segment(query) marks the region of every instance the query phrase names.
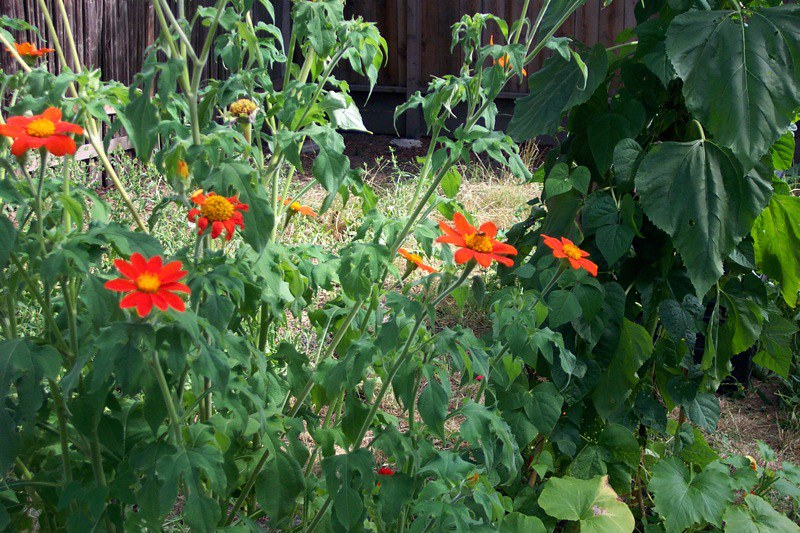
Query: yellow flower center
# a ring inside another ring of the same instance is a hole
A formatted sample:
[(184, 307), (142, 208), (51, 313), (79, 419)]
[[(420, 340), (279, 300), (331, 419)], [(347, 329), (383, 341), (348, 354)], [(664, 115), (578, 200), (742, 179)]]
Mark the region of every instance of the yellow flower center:
[(230, 113), (237, 116), (246, 115), (250, 115), (256, 110), (257, 106), (254, 102), (248, 99), (240, 99), (233, 103), (230, 107)]
[(419, 254), (409, 253), (407, 259), (414, 264), (422, 262), (422, 258)]
[(26, 129), (26, 133), (31, 136), (39, 138), (46, 138), (52, 136), (55, 132), (55, 124), (51, 121), (45, 118), (40, 118), (31, 122)]
[(154, 274), (146, 272), (139, 276), (136, 280), (136, 284), (138, 289), (143, 292), (148, 293), (153, 293), (157, 292), (160, 287), (161, 283), (158, 277)]
[(482, 233), (477, 233), (470, 235), (464, 235), (464, 239), (467, 247), (475, 251), (483, 253), (489, 253), (493, 251), (492, 239), (488, 236)]
[(207, 197), (201, 208), (202, 215), (212, 221), (223, 221), (229, 219), (234, 213), (234, 206), (224, 197), (215, 195)]
[(300, 211), (302, 206), (301, 205), (299, 202), (295, 201), (291, 203), (289, 207), (293, 210), (298, 212)]
[(570, 244), (565, 244), (563, 247), (563, 253), (569, 258), (575, 260), (581, 259), (581, 250), (577, 246)]

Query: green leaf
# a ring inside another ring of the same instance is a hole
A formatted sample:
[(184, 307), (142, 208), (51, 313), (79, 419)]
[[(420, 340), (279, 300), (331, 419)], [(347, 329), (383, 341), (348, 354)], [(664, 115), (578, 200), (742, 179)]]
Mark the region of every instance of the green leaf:
[(524, 405), (524, 410), (529, 420), (536, 428), (541, 435), (547, 436), (551, 433), (560, 417), (564, 399), (552, 382), (545, 382), (538, 385), (532, 389), (530, 398)]
[[(224, 163), (220, 168), (218, 178), (224, 186), (232, 188), (231, 193), (236, 195), (241, 202), (249, 206), (247, 211), (243, 213), (244, 220), (243, 239), (257, 251), (262, 251), (270, 241), (271, 232), (275, 222), (273, 212), (269, 202), (260, 190), (252, 185), (253, 170), (248, 164), (238, 163)], [(218, 190), (217, 194), (224, 194)]]
[(329, 193), (320, 207), (320, 213), (324, 212), (330, 207), (336, 194), (350, 171), (350, 162), (348, 157), (344, 155), (344, 138), (330, 126), (323, 127), (315, 125), (305, 129), (305, 133), (319, 146), (319, 152), (312, 165), (312, 173), (314, 177), (325, 189)]
[(418, 401), (419, 413), (423, 420), (435, 434), (444, 438), (444, 422), (447, 415), (449, 396), (448, 392), (439, 382), (434, 379), (424, 388), (420, 394)]
[(629, 191), (633, 190), (634, 184), (634, 178), (643, 155), (643, 148), (633, 139), (622, 139), (614, 148), (613, 158), (612, 162), (615, 173), (614, 182), (625, 191)]
[(146, 83), (141, 91), (131, 88), (131, 96), (130, 103), (118, 110), (117, 117), (123, 124), (138, 158), (144, 161), (149, 161), (158, 138), (156, 131), (159, 124), (158, 110), (151, 100), (150, 93), (150, 83)]
[(709, 141), (699, 140), (685, 143), (666, 142), (652, 148), (640, 164), (635, 181), (644, 211), (654, 224), (671, 236), (683, 259), (698, 296), (704, 295), (723, 273), (723, 261), (733, 250), (735, 246), (750, 230), (754, 221), (768, 203), (771, 185), (755, 173), (744, 176), (740, 164), (726, 151)]
[(711, 524), (720, 527), (723, 513), (733, 494), (730, 486), (728, 469), (719, 463), (712, 463), (694, 477), (680, 460), (674, 457), (661, 460), (653, 466), (651, 479), (648, 488), (654, 494), (655, 508), (664, 520), (667, 533), (681, 532), (696, 526)]
[(441, 186), (446, 196), (451, 199), (455, 198), (460, 188), (462, 181), (462, 176), (455, 167), (451, 167), (442, 179)]
[(604, 226), (597, 231), (595, 238), (596, 244), (604, 258), (609, 265), (613, 265), (630, 250), (635, 235), (634, 231), (630, 226), (621, 224), (613, 224)]
[(747, 292), (721, 290), (720, 304), (725, 308), (727, 316), (725, 323), (720, 325), (718, 348), (722, 354), (731, 357), (744, 351), (753, 346), (761, 333), (762, 325), (766, 314), (758, 303)]
[(591, 178), (590, 172), (585, 166), (578, 167), (571, 171), (566, 163), (557, 163), (550, 172), (545, 181), (545, 193), (548, 198), (565, 193), (573, 189), (585, 195), (587, 193)]
[(761, 332), (761, 348), (754, 358), (754, 362), (788, 379), (793, 356), (792, 341), (798, 331), (797, 324), (777, 314), (770, 314), (768, 323), (763, 328)]
[(773, 166), (776, 170), (783, 171), (789, 170), (792, 166), (794, 162), (794, 155), (796, 150), (794, 132), (790, 130), (784, 133), (775, 143), (770, 150), (772, 155), (772, 162)]
[(579, 521), (581, 532), (614, 533), (629, 533), (634, 530), (635, 520), (628, 506), (617, 498), (617, 494), (608, 483), (608, 476), (603, 476), (588, 480), (582, 480), (566, 476), (561, 478), (550, 478), (544, 485), (538, 503), (548, 515), (559, 520)]
[(729, 506), (724, 515), (725, 531), (733, 533), (773, 533), (778, 532), (787, 533), (800, 531), (800, 527), (783, 514), (777, 511), (767, 502), (757, 495), (749, 494), (745, 498), (746, 506)]
[(565, 290), (555, 290), (548, 295), (547, 300), (549, 311), (548, 319), (550, 328), (554, 329), (573, 320), (581, 315), (581, 307), (573, 292)]
[(338, 522), (348, 531), (354, 531), (359, 523), (363, 521), (364, 513), (364, 506), (360, 496), (356, 491), (349, 487), (344, 486), (337, 494), (334, 500), (334, 515)]
[(519, 512), (512, 512), (505, 516), (500, 526), (500, 533), (546, 533), (546, 529), (540, 518), (525, 515)]
[(0, 271), (6, 266), (11, 254), (16, 247), (17, 230), (14, 225), (4, 214), (0, 214)]
[(629, 397), (638, 380), (637, 371), (647, 360), (653, 352), (653, 343), (651, 337), (645, 328), (624, 318), (619, 335), (619, 343), (609, 367), (602, 375), (592, 397), (596, 409), (601, 418), (606, 419)]
[(369, 296), (373, 284), (381, 273), (383, 268), (389, 261), (389, 250), (387, 246), (378, 244), (351, 243), (342, 250), (338, 272), (342, 288), (347, 295), (354, 299), (365, 298)]
[(745, 17), (738, 16), (736, 11), (713, 11), (693, 10), (678, 16), (671, 22), (666, 39), (667, 52), (678, 75), (683, 81), (683, 92), (687, 108), (696, 116), (722, 146), (730, 148), (746, 169), (751, 168), (789, 127), (800, 104), (800, 54), (800, 7), (788, 6), (754, 9)]
[(599, 116), (589, 123), (587, 130), (587, 136), (590, 149), (598, 170), (602, 176), (611, 166), (617, 144), (630, 137), (632, 133), (629, 121), (624, 115), (613, 113), (608, 113)]
[(588, 79), (584, 80), (579, 64), (574, 61), (568, 61), (556, 54), (545, 61), (543, 68), (531, 75), (529, 81), (530, 95), (516, 100), (514, 115), (508, 129), (508, 134), (517, 141), (524, 141), (546, 134), (553, 134), (558, 130), (562, 115), (574, 106), (584, 103), (604, 80), (608, 66), (606, 50), (598, 44), (584, 58), (588, 71)]
[(301, 494), (305, 487), (305, 481), (301, 467), (296, 459), (282, 450), (276, 449), (257, 478), (255, 488), (255, 492), (258, 504), (270, 519), (272, 523), (277, 524), (291, 515), (297, 496)]
[(756, 264), (762, 272), (779, 283), (784, 301), (792, 307), (796, 306), (800, 289), (800, 224), (800, 198), (792, 196), (774, 194), (767, 207), (756, 220), (752, 229)]
[(58, 352), (50, 346), (40, 347), (27, 338), (19, 338), (0, 342), (0, 401), (4, 407), (0, 411), (0, 431), (3, 436), (0, 440), (0, 469), (5, 473), (13, 463), (18, 452), (19, 440), (19, 425), (23, 428), (30, 427), (36, 422), (36, 414), (46, 398), (40, 384), (45, 379), (55, 379), (59, 372), (61, 359)]

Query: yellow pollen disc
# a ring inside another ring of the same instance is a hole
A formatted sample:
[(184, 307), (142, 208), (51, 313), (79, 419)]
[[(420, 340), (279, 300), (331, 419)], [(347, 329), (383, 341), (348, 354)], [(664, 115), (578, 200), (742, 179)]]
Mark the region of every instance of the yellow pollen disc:
[(249, 115), (253, 113), (257, 108), (256, 104), (252, 101), (248, 99), (240, 99), (233, 103), (230, 107), (230, 113), (238, 116), (245, 115)]
[(153, 293), (157, 292), (161, 284), (158, 276), (148, 272), (145, 272), (139, 276), (136, 280), (136, 284), (138, 289), (143, 292), (148, 293)]
[(489, 253), (493, 251), (492, 239), (484, 234), (479, 233), (472, 235), (464, 235), (464, 239), (467, 247), (475, 251), (483, 253)]
[(212, 221), (223, 221), (231, 218), (235, 211), (233, 205), (224, 197), (215, 195), (207, 197), (201, 208), (202, 215)]
[(45, 118), (40, 118), (31, 122), (26, 128), (26, 133), (31, 136), (39, 138), (46, 138), (52, 136), (55, 132), (55, 124), (51, 121)]
[(420, 255), (416, 254), (410, 253), (408, 259), (410, 262), (415, 263), (422, 262), (422, 258)]
[(296, 202), (292, 202), (289, 207), (293, 210), (296, 211), (300, 211), (301, 207), (301, 205), (299, 202), (295, 201)]
[(563, 252), (569, 259), (577, 260), (581, 259), (581, 251), (577, 246), (569, 244), (563, 245)]

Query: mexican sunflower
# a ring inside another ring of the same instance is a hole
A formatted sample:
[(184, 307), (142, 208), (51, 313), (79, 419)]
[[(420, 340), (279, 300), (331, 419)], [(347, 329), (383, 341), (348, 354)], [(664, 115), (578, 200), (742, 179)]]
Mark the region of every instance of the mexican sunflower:
[(563, 236), (560, 240), (546, 235), (542, 235), (545, 245), (552, 249), (554, 257), (562, 259), (567, 258), (573, 269), (577, 270), (581, 268), (585, 269), (593, 276), (597, 277), (598, 266), (590, 260), (586, 259), (590, 254), (582, 250), (571, 241)]
[[(497, 64), (504, 68), (510, 68), (509, 61), (509, 55), (505, 53), (501, 58), (497, 59)], [(523, 68), (522, 71), (523, 76), (527, 76), (527, 70)], [(490, 45), (494, 45), (493, 36), (490, 36)], [(493, 62), (494, 65), (494, 59)]]
[(405, 258), (408, 262), (409, 267), (413, 270), (414, 269), (419, 268), (426, 271), (430, 273), (436, 273), (439, 271), (424, 263), (420, 255), (408, 252), (405, 248), (399, 248), (398, 253)]
[(44, 55), (56, 51), (52, 48), (42, 48), (38, 49), (33, 43), (27, 42), (21, 43), (14, 43), (14, 46), (18, 55), (24, 59), (28, 63), (30, 63), (37, 58), (44, 56)]
[(310, 207), (301, 205), (298, 201), (294, 201), (290, 198), (286, 198), (288, 199), (283, 200), (283, 204), (289, 207), (289, 209), (295, 213), (298, 213), (307, 216), (314, 217), (319, 215)]
[(37, 149), (43, 147), (56, 156), (73, 155), (77, 149), (75, 141), (65, 134), (70, 133), (83, 135), (83, 130), (80, 126), (67, 122), (61, 121), (62, 113), (59, 109), (50, 106), (41, 115), (8, 117), (7, 124), (0, 124), (0, 135), (13, 138), (14, 142), (11, 148), (12, 154), (18, 157), (23, 155), (29, 149)]
[(517, 250), (510, 245), (502, 243), (496, 240), (497, 228), (493, 222), (486, 222), (477, 229), (467, 222), (466, 218), (460, 213), (455, 213), (453, 220), (455, 227), (451, 227), (443, 221), (439, 222), (440, 229), (446, 234), (438, 238), (436, 242), (452, 244), (460, 248), (454, 255), (456, 263), (462, 264), (474, 259), (479, 264), (484, 267), (488, 267), (493, 260), (507, 266), (513, 266), (513, 260), (507, 256), (517, 255)]
[(115, 267), (124, 277), (111, 280), (105, 283), (105, 288), (112, 291), (129, 293), (119, 302), (122, 309), (136, 307), (139, 316), (143, 317), (149, 314), (154, 304), (159, 310), (166, 311), (170, 306), (180, 312), (185, 311), (185, 303), (175, 292), (190, 293), (190, 289), (184, 284), (178, 281), (186, 276), (187, 272), (182, 269), (182, 263), (178, 261), (173, 261), (164, 265), (161, 256), (155, 256), (146, 260), (139, 252), (131, 254), (130, 261), (119, 259), (114, 260)]
[(202, 234), (210, 223), (212, 227), (211, 238), (216, 239), (222, 232), (224, 228), (226, 232), (226, 240), (230, 240), (237, 226), (244, 228), (244, 222), (242, 212), (248, 211), (249, 206), (238, 201), (237, 197), (225, 197), (217, 195), (213, 192), (206, 194), (201, 189), (192, 193), (191, 201), (201, 207), (191, 209), (188, 214), (189, 221), (198, 224), (198, 234)]
[[(387, 467), (382, 467), (376, 471), (379, 476), (393, 476), (395, 473), (391, 468)], [(378, 481), (376, 486), (380, 487), (381, 485), (380, 481)]]

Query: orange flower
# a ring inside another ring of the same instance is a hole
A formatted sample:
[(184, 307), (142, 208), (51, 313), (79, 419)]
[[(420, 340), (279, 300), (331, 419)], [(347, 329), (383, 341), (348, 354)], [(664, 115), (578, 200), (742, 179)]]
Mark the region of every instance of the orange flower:
[[(497, 64), (504, 68), (510, 68), (509, 60), (509, 56), (510, 55), (506, 54), (497, 60)], [(523, 76), (527, 76), (527, 70), (523, 68), (522, 71)], [(493, 36), (490, 36), (490, 45), (494, 45)], [(494, 65), (494, 59), (493, 62)]]
[(201, 189), (194, 192), (190, 200), (201, 207), (189, 210), (188, 217), (189, 221), (198, 224), (198, 234), (202, 234), (210, 223), (212, 227), (211, 238), (215, 239), (222, 233), (223, 229), (226, 230), (226, 240), (230, 240), (237, 226), (244, 228), (244, 224), (242, 212), (248, 211), (249, 206), (238, 201), (237, 197), (224, 197), (217, 195), (213, 192), (206, 194)]
[(56, 49), (46, 48), (37, 49), (33, 43), (27, 42), (21, 43), (14, 43), (17, 52), (22, 58), (27, 60), (44, 56), (46, 54), (54, 52)]
[(301, 205), (298, 201), (293, 201), (292, 198), (288, 198), (283, 200), (283, 204), (287, 206), (294, 212), (311, 217), (315, 217), (319, 215), (312, 209), (308, 206)]
[(440, 229), (446, 234), (438, 238), (436, 242), (449, 243), (461, 248), (454, 255), (456, 263), (463, 264), (473, 259), (483, 267), (489, 267), (493, 259), (506, 266), (513, 266), (513, 260), (507, 256), (517, 255), (517, 251), (513, 246), (496, 241), (497, 227), (493, 222), (485, 222), (478, 230), (467, 222), (466, 218), (460, 213), (455, 213), (453, 220), (455, 227), (451, 227), (443, 221), (439, 222)]
[(122, 309), (136, 307), (139, 316), (143, 317), (150, 313), (154, 304), (159, 310), (166, 311), (170, 306), (180, 312), (185, 312), (185, 303), (175, 292), (190, 293), (190, 289), (184, 284), (177, 281), (186, 276), (187, 272), (181, 269), (183, 264), (179, 261), (174, 261), (164, 265), (161, 257), (157, 255), (147, 260), (138, 252), (131, 255), (130, 262), (120, 259), (114, 261), (115, 267), (124, 277), (111, 280), (105, 283), (105, 288), (112, 291), (129, 293), (119, 302)]
[(14, 142), (11, 148), (12, 154), (18, 157), (23, 155), (29, 149), (37, 149), (43, 147), (55, 156), (73, 155), (77, 149), (75, 141), (65, 134), (70, 133), (83, 135), (83, 130), (80, 126), (67, 122), (61, 122), (62, 112), (57, 108), (49, 107), (42, 114), (29, 117), (23, 116), (10, 117), (6, 124), (0, 124), (0, 135), (13, 138)]
[(405, 258), (408, 262), (409, 266), (413, 269), (419, 268), (426, 271), (430, 273), (436, 273), (439, 271), (424, 263), (420, 255), (408, 252), (405, 248), (399, 248), (398, 253)]
[(176, 167), (176, 172), (179, 177), (185, 180), (189, 178), (189, 169), (186, 161), (182, 160), (177, 160)]
[(553, 256), (557, 258), (567, 258), (573, 269), (585, 268), (592, 276), (597, 276), (598, 266), (593, 262), (586, 259), (590, 254), (577, 247), (573, 242), (563, 236), (561, 240), (544, 235), (542, 235), (545, 244), (553, 250)]

